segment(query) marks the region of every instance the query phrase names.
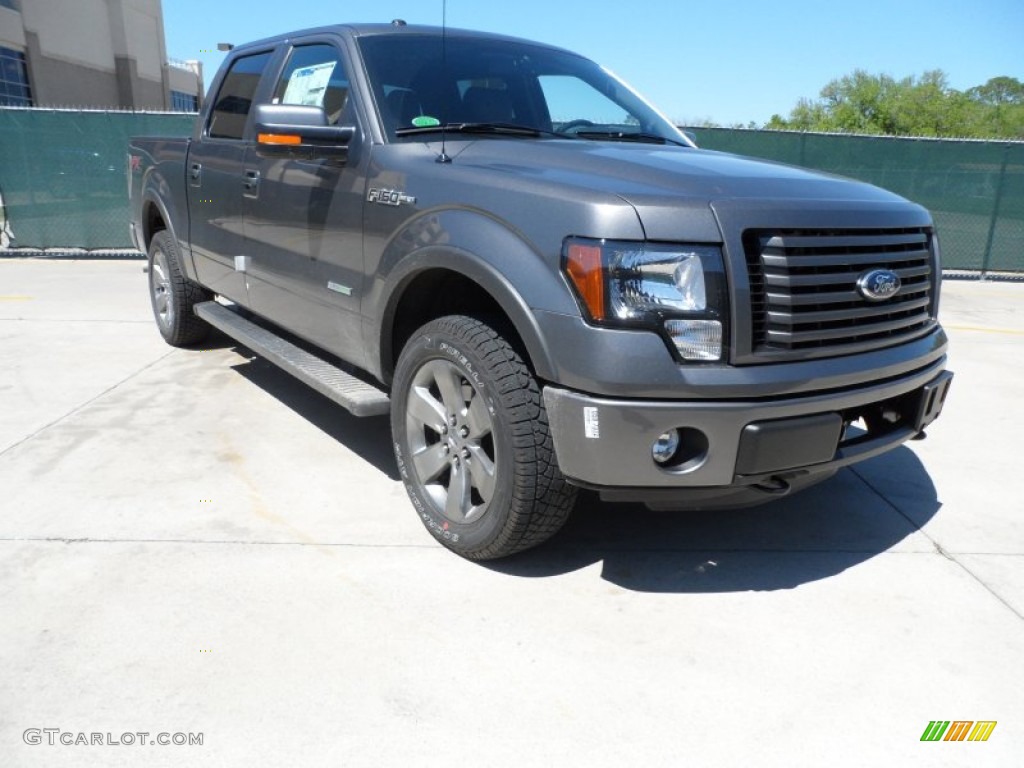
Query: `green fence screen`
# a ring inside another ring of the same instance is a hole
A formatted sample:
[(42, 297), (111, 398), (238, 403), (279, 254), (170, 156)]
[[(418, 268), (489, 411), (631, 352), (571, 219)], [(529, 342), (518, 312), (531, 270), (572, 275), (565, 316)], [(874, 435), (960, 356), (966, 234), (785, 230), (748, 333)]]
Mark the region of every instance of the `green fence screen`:
[(127, 181), (127, 147), (130, 136), (147, 134), (177, 136), (191, 135), (195, 115), (175, 114), (24, 109), (0, 109), (0, 193), (3, 199), (11, 245), (20, 248), (131, 249)]
[[(691, 128), (703, 148), (743, 154), (831, 172), (876, 184), (922, 204), (933, 212), (940, 235), (945, 269), (1024, 272), (1024, 142), (994, 142), (830, 135), (748, 130)], [(188, 136), (192, 131), (195, 115), (0, 108), (0, 195), (6, 208), (7, 231), (14, 248), (47, 248), (124, 249), (132, 247), (128, 234), (127, 143), (132, 135)]]
[(773, 160), (834, 173), (875, 184), (921, 204), (932, 212), (939, 233), (944, 269), (999, 271), (1024, 271), (1024, 142), (916, 139), (747, 130), (695, 128), (691, 130), (701, 147)]

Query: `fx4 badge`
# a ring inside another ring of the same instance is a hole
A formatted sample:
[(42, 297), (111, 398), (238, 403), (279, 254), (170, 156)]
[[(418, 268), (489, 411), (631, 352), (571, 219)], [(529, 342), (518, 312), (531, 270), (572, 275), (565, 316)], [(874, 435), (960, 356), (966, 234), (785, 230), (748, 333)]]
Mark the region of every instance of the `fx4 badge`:
[(369, 188), (367, 198), (367, 202), (382, 204), (380, 205), (398, 206), (403, 203), (415, 204), (416, 197), (408, 196), (399, 191), (386, 189)]

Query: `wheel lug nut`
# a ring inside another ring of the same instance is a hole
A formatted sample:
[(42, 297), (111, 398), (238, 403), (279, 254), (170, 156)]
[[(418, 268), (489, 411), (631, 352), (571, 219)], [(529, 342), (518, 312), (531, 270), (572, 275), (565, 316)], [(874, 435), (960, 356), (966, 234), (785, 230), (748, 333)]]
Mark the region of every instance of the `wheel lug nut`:
[(457, 420), (455, 415), (451, 415), (448, 420), (449, 425), (453, 427), (457, 424)]
[(464, 448), (461, 453), (461, 457), (466, 460), (469, 460), (470, 456), (470, 453), (468, 449)]
[(450, 447), (448, 444), (444, 444), (443, 447), (443, 453), (447, 455), (450, 451)]
[(467, 426), (462, 426), (459, 430), (459, 432), (460, 436), (464, 438), (468, 437), (469, 433), (469, 430)]

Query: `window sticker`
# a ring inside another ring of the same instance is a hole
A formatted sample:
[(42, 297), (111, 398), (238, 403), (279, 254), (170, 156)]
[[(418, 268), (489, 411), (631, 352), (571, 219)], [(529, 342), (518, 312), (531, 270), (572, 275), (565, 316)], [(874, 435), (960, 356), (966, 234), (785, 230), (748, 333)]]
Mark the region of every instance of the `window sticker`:
[(324, 96), (337, 62), (325, 62), (325, 63), (302, 68), (293, 72), (289, 79), (288, 85), (281, 103), (287, 104), (323, 107)]

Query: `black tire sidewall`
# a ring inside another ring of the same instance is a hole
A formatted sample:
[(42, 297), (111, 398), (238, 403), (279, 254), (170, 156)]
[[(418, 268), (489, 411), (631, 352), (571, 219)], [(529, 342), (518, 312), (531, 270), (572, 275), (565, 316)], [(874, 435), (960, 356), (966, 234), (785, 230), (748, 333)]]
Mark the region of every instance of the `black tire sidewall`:
[[(197, 283), (191, 281), (185, 276), (176, 241), (166, 229), (153, 235), (148, 254), (150, 303), (158, 329), (165, 341), (174, 346), (184, 346), (201, 341), (209, 334), (210, 326), (193, 314), (196, 303), (212, 299), (213, 294)], [(166, 258), (172, 311), (166, 327), (160, 320), (156, 305), (153, 287), (155, 278), (154, 257), (159, 251)]]
[[(166, 341), (173, 343), (177, 332), (176, 325), (180, 324), (180, 314), (183, 309), (180, 305), (181, 295), (180, 283), (182, 279), (178, 267), (176, 255), (170, 235), (165, 230), (154, 235), (150, 245), (148, 256), (148, 267), (149, 287), (151, 308), (158, 330)], [(154, 283), (155, 275), (154, 264), (155, 256), (158, 251), (164, 254), (167, 263), (169, 283), (170, 299), (172, 306), (172, 310), (167, 327), (162, 323), (156, 305), (154, 294)]]
[[(391, 413), (393, 446), (400, 475), (418, 515), (429, 531), (447, 547), (457, 552), (469, 554), (486, 549), (500, 537), (511, 513), (514, 490), (515, 459), (508, 408), (497, 388), (493, 371), (469, 343), (439, 328), (436, 322), (430, 332), (418, 332), (408, 343), (400, 356), (393, 387), (394, 406)], [(496, 476), (495, 491), (484, 514), (470, 523), (459, 523), (449, 520), (424, 491), (409, 458), (411, 454), (406, 435), (406, 406), (411, 383), (417, 371), (430, 360), (443, 360), (454, 364), (474, 385), (487, 406), (492, 420), (492, 436), (494, 443)]]

